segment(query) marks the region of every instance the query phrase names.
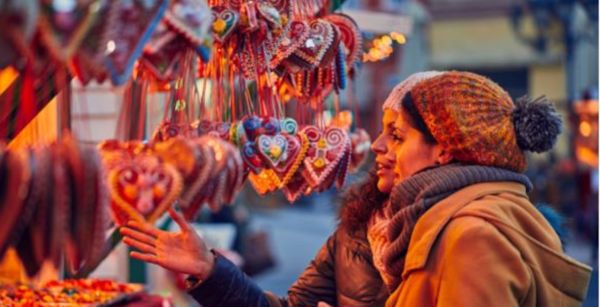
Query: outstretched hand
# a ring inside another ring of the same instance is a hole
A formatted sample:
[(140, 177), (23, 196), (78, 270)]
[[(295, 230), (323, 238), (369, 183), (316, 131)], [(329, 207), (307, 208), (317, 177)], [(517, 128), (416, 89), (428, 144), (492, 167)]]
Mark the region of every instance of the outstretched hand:
[(180, 214), (169, 208), (169, 214), (180, 227), (180, 231), (175, 233), (160, 230), (151, 225), (133, 221), (128, 222), (126, 227), (122, 227), (120, 231), (124, 238), (124, 243), (138, 250), (130, 253), (132, 257), (140, 260), (159, 265), (167, 269), (180, 273), (192, 275), (201, 280), (206, 279), (211, 273), (214, 263), (214, 257), (207, 247), (205, 243), (188, 223), (184, 219)]

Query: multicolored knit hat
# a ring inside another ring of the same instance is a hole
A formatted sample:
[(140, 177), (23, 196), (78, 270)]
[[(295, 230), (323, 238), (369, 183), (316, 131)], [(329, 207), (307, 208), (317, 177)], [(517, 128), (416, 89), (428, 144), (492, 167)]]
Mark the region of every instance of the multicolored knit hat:
[(414, 86), (420, 82), (442, 74), (444, 72), (434, 71), (426, 71), (422, 72), (415, 73), (411, 75), (403, 81), (394, 87), (394, 88), (388, 96), (383, 105), (383, 109), (391, 109), (399, 113), (401, 109), (401, 102), (404, 97)]
[(562, 122), (553, 106), (543, 97), (532, 101), (525, 97), (514, 103), (510, 96), (498, 85), (485, 77), (469, 72), (449, 71), (420, 82), (411, 89), (411, 96), (418, 111), (436, 141), (456, 160), (462, 162), (503, 168), (519, 172), (525, 171), (526, 165), (524, 151), (542, 152), (551, 149), (561, 131)]

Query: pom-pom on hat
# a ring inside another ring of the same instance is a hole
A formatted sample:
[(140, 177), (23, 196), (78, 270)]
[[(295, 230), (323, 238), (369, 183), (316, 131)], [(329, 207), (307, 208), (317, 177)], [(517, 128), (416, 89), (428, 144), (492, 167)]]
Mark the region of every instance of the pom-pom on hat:
[(388, 96), (383, 105), (383, 109), (391, 109), (399, 113), (401, 109), (401, 102), (404, 97), (414, 86), (420, 82), (442, 74), (444, 72), (434, 71), (426, 71), (424, 72), (418, 72), (413, 74), (408, 77), (403, 81), (394, 87), (394, 88)]
[(410, 91), (411, 96), (419, 113), (435, 139), (454, 159), (461, 162), (498, 167), (520, 172), (524, 171), (526, 167), (524, 151), (542, 152), (551, 149), (561, 131), (562, 122), (553, 106), (543, 97), (532, 101), (526, 98), (521, 99), (515, 104), (507, 93), (498, 85), (485, 77), (469, 72), (449, 71), (417, 83)]

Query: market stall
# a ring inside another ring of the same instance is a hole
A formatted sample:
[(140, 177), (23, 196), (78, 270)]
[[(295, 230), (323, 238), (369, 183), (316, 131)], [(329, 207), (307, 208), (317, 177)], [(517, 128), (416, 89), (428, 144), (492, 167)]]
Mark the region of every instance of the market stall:
[[(336, 11), (343, 1), (316, 0), (306, 1), (282, 0), (205, 0), (23, 1), (0, 1), (1, 11), (0, 43), (2, 78), (0, 133), (8, 142), (0, 147), (0, 210), (5, 221), (0, 227), (0, 257), (8, 250), (15, 250), (27, 274), (32, 279), (48, 264), (57, 269), (62, 279), (38, 284), (6, 284), (0, 288), (1, 303), (24, 303), (38, 301), (49, 303), (98, 303), (125, 302), (141, 295), (142, 286), (86, 278), (121, 240), (117, 228), (131, 220), (156, 223), (171, 206), (182, 211), (187, 219), (193, 220), (204, 205), (215, 211), (230, 203), (247, 181), (261, 196), (281, 189), (291, 204), (303, 195), (343, 186), (348, 173), (359, 168), (367, 156), (371, 139), (353, 116), (353, 102), (343, 96), (362, 61), (375, 60), (376, 53), (364, 56), (361, 32), (352, 18)], [(68, 130), (71, 79), (85, 85), (92, 81), (125, 88), (117, 139), (105, 140), (96, 146), (80, 143)], [(47, 103), (60, 99), (58, 114), (53, 115), (61, 128), (54, 141), (37, 142), (32, 146), (18, 146), (19, 133), (37, 116)], [(147, 118), (145, 104), (148, 94), (162, 92), (166, 100), (161, 123), (151, 136), (146, 134)]]

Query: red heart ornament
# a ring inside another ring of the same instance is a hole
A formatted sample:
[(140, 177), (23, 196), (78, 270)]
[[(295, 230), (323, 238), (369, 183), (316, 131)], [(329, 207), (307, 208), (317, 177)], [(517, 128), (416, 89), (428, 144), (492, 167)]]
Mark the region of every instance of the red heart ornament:
[(40, 38), (55, 59), (61, 62), (67, 61), (77, 50), (87, 33), (91, 28), (100, 10), (100, 2), (96, 1), (76, 1), (73, 6), (66, 10), (56, 10), (55, 6), (52, 2), (42, 1), (41, 4), (41, 14), (38, 21), (41, 35)]
[(307, 152), (307, 156), (304, 160), (305, 176), (313, 188), (317, 188), (336, 168), (343, 157), (347, 147), (349, 146), (348, 136), (343, 130), (333, 127), (327, 128), (324, 132), (313, 126), (307, 126), (301, 130), (307, 137), (309, 141), (309, 148)]
[(278, 166), (284, 157), (284, 153), (286, 153), (288, 149), (288, 141), (282, 134), (278, 134), (273, 136), (265, 135), (260, 135), (257, 140), (258, 152), (262, 159), (267, 162), (267, 165), (272, 168), (274, 168)]
[(321, 19), (315, 19), (310, 24), (310, 34), (303, 43), (293, 54), (296, 58), (295, 62), (308, 69), (316, 67), (320, 65), (325, 56), (333, 46), (332, 45), (336, 36), (336, 32), (332, 25), (328, 21)]
[(212, 29), (214, 37), (217, 41), (221, 43), (225, 42), (228, 37), (232, 34), (238, 25), (239, 21), (239, 14), (235, 11), (226, 7), (222, 6), (216, 6), (212, 8), (212, 14), (213, 18)]
[(165, 14), (164, 20), (167, 25), (175, 31), (183, 36), (188, 43), (197, 51), (207, 45), (207, 41), (209, 40), (209, 32), (212, 22), (212, 15), (210, 9), (204, 0), (181, 0), (172, 4)]
[(338, 13), (328, 15), (324, 18), (331, 22), (336, 26), (340, 34), (340, 39), (347, 51), (346, 58), (346, 62), (349, 68), (352, 68), (357, 61), (360, 61), (363, 51), (363, 44), (361, 32), (356, 23), (352, 18), (344, 14)]
[(125, 163), (116, 169), (110, 170), (108, 175), (109, 189), (111, 193), (112, 201), (111, 207), (114, 220), (120, 226), (124, 225), (131, 219), (141, 222), (153, 223), (157, 219), (168, 209), (177, 198), (182, 190), (182, 178), (175, 168), (171, 165), (162, 163), (155, 157), (147, 155), (141, 155), (131, 162)]
[(167, 7), (168, 0), (130, 0), (128, 1), (116, 1), (111, 4), (106, 22), (108, 23), (106, 31), (104, 35), (102, 46), (105, 50), (105, 59), (104, 64), (109, 71), (112, 82), (116, 85), (121, 85), (129, 79), (135, 63), (142, 53), (143, 47), (150, 37), (163, 15)]
[(302, 194), (307, 194), (310, 189), (310, 186), (303, 175), (304, 167), (301, 165), (296, 173), (292, 177), (286, 185), (282, 189), (284, 194), (289, 202), (294, 203)]
[(308, 138), (304, 134), (300, 133), (296, 135), (283, 134), (287, 140), (288, 144), (284, 158), (279, 165), (278, 165), (273, 169), (280, 179), (282, 187), (287, 185), (300, 167), (306, 155), (309, 145)]
[(298, 20), (293, 20), (290, 24), (289, 28), (284, 34), (277, 48), (277, 50), (274, 54), (269, 64), (271, 69), (275, 69), (281, 62), (287, 58), (296, 51), (299, 47), (303, 45), (310, 34), (310, 27), (307, 22)]

